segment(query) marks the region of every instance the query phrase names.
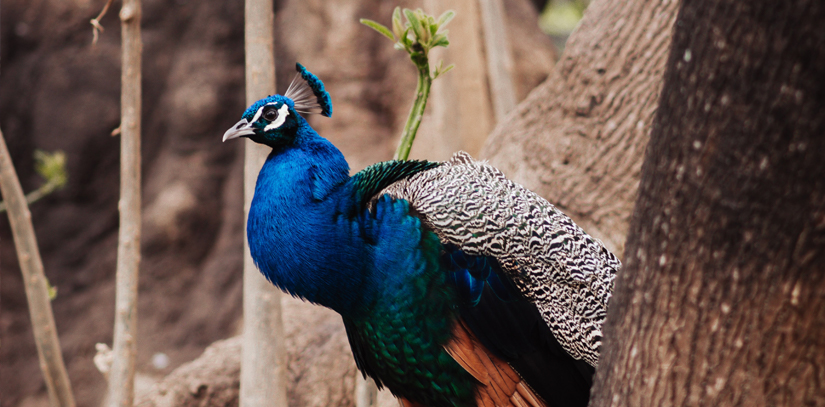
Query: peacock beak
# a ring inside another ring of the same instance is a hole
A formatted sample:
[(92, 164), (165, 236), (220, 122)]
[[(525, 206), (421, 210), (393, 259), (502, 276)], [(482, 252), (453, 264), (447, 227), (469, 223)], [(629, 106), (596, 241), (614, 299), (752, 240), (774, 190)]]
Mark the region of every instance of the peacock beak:
[(225, 141), (245, 136), (249, 136), (255, 134), (249, 123), (247, 119), (242, 119), (224, 133), (222, 141), (225, 142)]

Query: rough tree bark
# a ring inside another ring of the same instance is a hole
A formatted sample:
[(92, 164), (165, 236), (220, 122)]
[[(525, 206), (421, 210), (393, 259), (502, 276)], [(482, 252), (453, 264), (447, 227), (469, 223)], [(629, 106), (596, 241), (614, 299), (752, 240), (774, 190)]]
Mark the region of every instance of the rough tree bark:
[(615, 252), (621, 253), (638, 185), (641, 161), (655, 110), (678, 2), (674, 0), (593, 0), (578, 28), (571, 36), (554, 72), (494, 130), (481, 154), (512, 178), (550, 200), (590, 233), (600, 238)]
[(591, 404), (597, 406), (784, 406), (825, 405), (825, 271), (825, 33), (820, 26), (825, 19), (825, 4), (803, 0), (782, 2), (721, 0), (686, 1), (679, 14), (660, 103), (642, 171), (642, 180), (628, 238), (624, 272), (618, 277), (604, 333), (605, 341)]
[[(281, 293), (260, 274), (251, 257), (244, 227), (243, 307), (244, 313), (243, 329), (244, 335), (240, 385), (240, 406), (245, 407), (287, 406), (283, 339), (284, 337), (281, 310)], [(276, 88), (273, 27), (274, 17), (272, 0), (245, 0), (246, 102), (248, 106), (262, 98), (275, 93)], [(244, 226), (250, 209), (258, 174), (271, 148), (245, 139), (244, 168)]]
[(111, 407), (132, 407), (134, 397), (134, 383), (138, 333), (137, 322), (138, 280), (140, 260), (141, 218), (141, 77), (141, 64), (142, 46), (140, 25), (141, 21), (141, 0), (124, 0), (119, 16), (122, 24), (121, 113), (120, 133), (121, 147), (119, 218), (116, 282), (115, 317), (113, 341), (113, 362), (109, 376), (109, 399), (107, 404)]

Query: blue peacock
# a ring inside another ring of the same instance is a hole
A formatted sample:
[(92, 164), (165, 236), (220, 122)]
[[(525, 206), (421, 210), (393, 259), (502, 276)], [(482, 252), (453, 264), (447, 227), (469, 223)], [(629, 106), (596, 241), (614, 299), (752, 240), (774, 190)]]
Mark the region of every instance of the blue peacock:
[(404, 406), (586, 406), (601, 343), (601, 328), (620, 262), (599, 240), (591, 237), (545, 199), (506, 178), (499, 170), (460, 151), (447, 162), (393, 161), (377, 163), (351, 176), (343, 153), (313, 130), (302, 115), (311, 113), (332, 116), (331, 99), (320, 80), (298, 63), (298, 75), (284, 95), (273, 95), (256, 102), (245, 111), (242, 119), (224, 134), (223, 141), (244, 137), (273, 148), (260, 172), (248, 217), (247, 232), (253, 261), (269, 281), (290, 294), (337, 311), (342, 317), (358, 369), (395, 394)]

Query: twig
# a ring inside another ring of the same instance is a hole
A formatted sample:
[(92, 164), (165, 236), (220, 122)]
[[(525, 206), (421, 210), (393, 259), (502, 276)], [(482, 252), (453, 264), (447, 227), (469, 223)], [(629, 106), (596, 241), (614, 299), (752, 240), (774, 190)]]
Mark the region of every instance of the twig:
[(131, 407), (133, 403), (137, 325), (137, 298), (140, 255), (141, 215), (141, 157), (140, 153), (141, 115), (141, 54), (142, 44), (140, 36), (141, 0), (124, 0), (120, 14), (122, 33), (121, 148), (120, 217), (116, 280), (116, 305), (113, 350), (113, 361), (109, 377), (109, 407)]
[(93, 19), (89, 21), (93, 27), (93, 40), (92, 44), (96, 46), (99, 36), (99, 32), (105, 31), (103, 27), (100, 23), (100, 21), (107, 13), (109, 8), (113, 2), (113, 0), (108, 0), (99, 14)]
[(49, 297), (49, 290), (31, 221), (31, 216), (21, 187), (3, 136), (0, 131), (0, 188), (8, 206), (8, 214), (25, 287), (36, 345), (41, 366), (52, 406), (74, 407), (75, 403), (62, 355)]
[[(53, 192), (62, 186), (58, 181), (49, 180), (37, 189), (25, 195), (25, 200), (28, 206), (34, 203)], [(5, 201), (1, 201), (0, 204), (0, 213), (7, 211), (7, 205)]]
[[(25, 195), (26, 203), (30, 205), (64, 186), (67, 182), (68, 178), (65, 166), (65, 153), (58, 151), (52, 153), (48, 153), (37, 149), (34, 154), (36, 163), (36, 171), (47, 181), (37, 189)], [(0, 213), (5, 212), (6, 208), (5, 202), (0, 202)]]

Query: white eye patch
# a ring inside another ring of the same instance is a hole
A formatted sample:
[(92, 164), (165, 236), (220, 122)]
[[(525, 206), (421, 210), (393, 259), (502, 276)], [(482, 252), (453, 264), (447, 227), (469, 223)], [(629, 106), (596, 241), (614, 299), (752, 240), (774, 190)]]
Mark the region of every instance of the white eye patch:
[[(278, 117), (264, 128), (264, 131), (268, 131), (280, 127), (284, 123), (286, 119), (289, 114), (289, 109), (288, 105), (284, 104), (278, 109)], [(273, 106), (275, 103), (265, 105), (258, 109), (254, 117), (252, 118), (251, 123), (254, 123), (258, 121), (263, 113), (264, 109), (269, 106)]]
[(256, 123), (262, 114), (263, 111), (266, 106), (270, 106), (268, 105), (264, 105), (258, 109), (256, 113), (253, 117), (249, 122), (250, 123)]

